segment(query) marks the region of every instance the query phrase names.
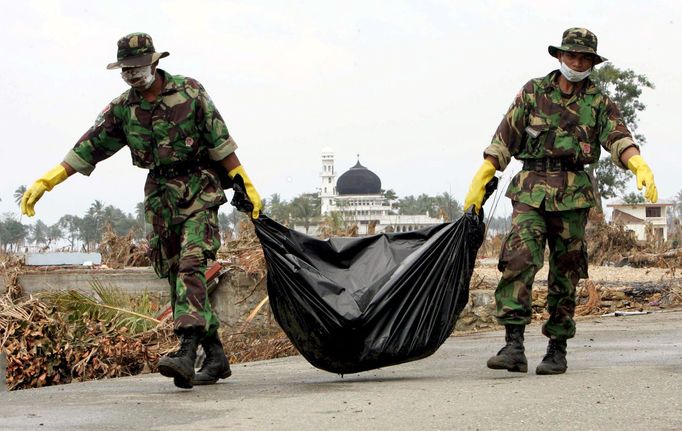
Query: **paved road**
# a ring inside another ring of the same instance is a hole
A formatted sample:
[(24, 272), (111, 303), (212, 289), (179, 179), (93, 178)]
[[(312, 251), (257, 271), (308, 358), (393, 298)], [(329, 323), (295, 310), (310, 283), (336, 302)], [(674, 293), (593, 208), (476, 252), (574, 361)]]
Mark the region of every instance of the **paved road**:
[[(682, 429), (682, 309), (641, 316), (589, 318), (579, 322), (577, 337), (569, 342), (569, 373), (558, 376), (519, 375), (485, 368), (485, 360), (500, 347), (503, 335), (500, 331), (452, 338), (432, 357), (416, 362), (369, 372), (341, 377), (315, 369), (299, 357), (253, 363), (235, 367), (233, 377), (217, 385), (186, 391), (176, 390), (172, 383), (158, 374), (11, 392), (0, 394), (0, 429), (7, 430), (218, 430), (462, 430), (466, 429), (597, 430)], [(527, 332), (527, 352), (532, 370), (543, 355), (546, 341), (540, 334), (539, 325), (532, 325)]]

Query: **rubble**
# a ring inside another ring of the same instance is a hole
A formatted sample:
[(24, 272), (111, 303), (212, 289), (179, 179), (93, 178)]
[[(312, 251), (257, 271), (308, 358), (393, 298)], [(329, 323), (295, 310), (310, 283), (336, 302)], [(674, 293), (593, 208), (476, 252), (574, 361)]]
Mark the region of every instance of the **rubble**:
[[(22, 297), (17, 277), (27, 271), (49, 272), (57, 269), (45, 267), (30, 269), (23, 265), (22, 256), (0, 255), (0, 267), (6, 292), (0, 299), (0, 348), (6, 352), (7, 362), (6, 382), (9, 389), (36, 387), (79, 381), (155, 372), (158, 357), (175, 349), (177, 341), (173, 333), (171, 319), (156, 318), (165, 304), (149, 304), (148, 317), (161, 321), (136, 331), (133, 326), (117, 324), (111, 317), (91, 312), (77, 315), (59, 309), (58, 302), (49, 297)], [(610, 263), (615, 266), (590, 265), (590, 279), (579, 282), (576, 316), (599, 316), (610, 313), (639, 313), (682, 305), (682, 280), (680, 272), (681, 249), (664, 250), (630, 242), (630, 236), (618, 227), (605, 228), (601, 225), (589, 234), (591, 251), (595, 262)], [(298, 353), (272, 319), (264, 286), (265, 262), (251, 223), (247, 221), (238, 226), (239, 237), (224, 244), (218, 253), (218, 261), (223, 268), (245, 273), (254, 283), (254, 288), (242, 299), (259, 304), (244, 316), (238, 325), (221, 328), (219, 335), (229, 351), (230, 361), (234, 363), (287, 356)], [(470, 286), (470, 300), (457, 322), (456, 334), (496, 328), (494, 290), (499, 279), (496, 257), (503, 239), (499, 235), (483, 247), (480, 256), (489, 256), (476, 267)], [(148, 265), (145, 242), (135, 242), (131, 235), (120, 237), (110, 232), (105, 235), (100, 249), (104, 263), (101, 268), (119, 268), (130, 265)], [(547, 318), (545, 310), (547, 269), (546, 265), (538, 274), (533, 291), (533, 319), (540, 320)]]
[[(589, 270), (591, 278), (579, 282), (577, 289), (577, 304), (575, 313), (577, 317), (601, 315), (605, 313), (657, 310), (682, 306), (682, 275), (674, 268), (638, 268), (626, 267), (622, 268), (591, 266)], [(456, 328), (457, 334), (500, 328), (495, 319), (495, 311), (494, 290), (501, 276), (494, 263), (477, 266), (470, 285), (470, 300), (459, 319)], [(547, 265), (545, 264), (536, 277), (532, 292), (533, 319), (540, 321), (549, 318), (546, 309), (547, 287)]]

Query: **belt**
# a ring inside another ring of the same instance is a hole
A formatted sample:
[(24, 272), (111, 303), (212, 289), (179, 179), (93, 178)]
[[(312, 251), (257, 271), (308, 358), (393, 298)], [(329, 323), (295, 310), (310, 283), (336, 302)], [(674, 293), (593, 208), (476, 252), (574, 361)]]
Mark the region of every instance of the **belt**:
[(192, 160), (165, 165), (161, 165), (149, 170), (150, 176), (157, 178), (174, 178), (180, 176), (187, 175), (191, 173), (206, 169), (207, 164), (203, 161)]
[(538, 159), (527, 159), (523, 160), (523, 170), (530, 171), (550, 172), (569, 171), (584, 171), (584, 165), (580, 163), (577, 163), (572, 160), (565, 158), (540, 158)]

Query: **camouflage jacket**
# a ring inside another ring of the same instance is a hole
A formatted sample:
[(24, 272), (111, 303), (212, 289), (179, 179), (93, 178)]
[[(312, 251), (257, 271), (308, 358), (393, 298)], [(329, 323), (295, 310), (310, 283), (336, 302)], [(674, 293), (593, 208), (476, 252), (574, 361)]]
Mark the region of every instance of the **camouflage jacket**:
[[(230, 136), (222, 118), (201, 84), (194, 79), (170, 74), (157, 68), (163, 77), (164, 86), (155, 103), (146, 101), (136, 89), (129, 89), (107, 105), (97, 118), (94, 125), (82, 136), (63, 160), (83, 175), (90, 175), (97, 163), (111, 156), (123, 147), (128, 146), (131, 152), (133, 164), (144, 169), (195, 161), (203, 166), (208, 164), (209, 160), (218, 161), (230, 155), (238, 147)], [(157, 233), (171, 224), (179, 223), (198, 211), (219, 205), (227, 201), (216, 173), (210, 169), (198, 169), (193, 172), (171, 178), (148, 176), (144, 189), (146, 217)]]
[[(616, 165), (626, 170), (619, 157), (625, 149), (635, 144), (616, 105), (589, 79), (584, 80), (569, 97), (563, 97), (558, 84), (559, 71), (555, 70), (543, 78), (534, 79), (528, 82), (518, 94), (499, 126), (489, 146), (485, 150), (483, 154), (493, 156), (498, 160), (501, 170), (505, 169), (512, 156), (520, 160), (546, 158), (563, 158), (581, 164), (589, 164), (598, 161), (602, 147), (611, 153), (611, 158)], [(590, 176), (585, 172), (540, 172), (523, 170), (512, 179), (506, 195), (513, 200), (538, 208), (543, 204), (548, 211), (559, 211), (590, 207), (596, 204)]]

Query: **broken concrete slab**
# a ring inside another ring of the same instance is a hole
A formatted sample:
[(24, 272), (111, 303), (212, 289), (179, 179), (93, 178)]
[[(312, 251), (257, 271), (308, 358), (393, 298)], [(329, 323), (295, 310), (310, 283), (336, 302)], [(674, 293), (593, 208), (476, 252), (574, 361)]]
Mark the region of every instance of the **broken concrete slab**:
[(117, 270), (112, 269), (58, 268), (23, 273), (18, 276), (18, 282), (25, 294), (35, 294), (39, 292), (73, 289), (86, 292), (91, 291), (93, 281), (99, 281), (108, 285), (113, 285), (129, 293), (157, 292), (168, 293), (168, 280), (158, 278), (151, 267), (136, 267)]

